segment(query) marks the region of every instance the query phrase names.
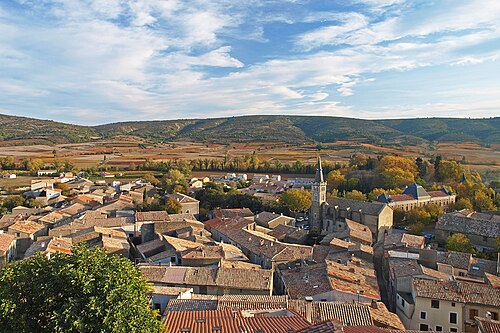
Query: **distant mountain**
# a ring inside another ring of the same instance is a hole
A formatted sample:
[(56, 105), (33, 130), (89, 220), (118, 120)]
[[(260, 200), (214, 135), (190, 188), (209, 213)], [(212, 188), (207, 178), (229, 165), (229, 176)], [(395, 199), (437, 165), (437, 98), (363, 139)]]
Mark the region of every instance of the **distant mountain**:
[(0, 115), (0, 140), (8, 141), (49, 142), (55, 143), (82, 142), (101, 137), (105, 138), (121, 135), (132, 135), (156, 141), (165, 141), (186, 140), (221, 143), (240, 142), (280, 142), (291, 143), (332, 142), (339, 140), (355, 140), (372, 143), (390, 145), (426, 144), (432, 141), (495, 143), (500, 143), (500, 118), (474, 119), (444, 118), (431, 118), (388, 120), (367, 120), (348, 118), (313, 116), (249, 116), (209, 119), (196, 119), (115, 123), (90, 127), (73, 125), (51, 121), (11, 116)]

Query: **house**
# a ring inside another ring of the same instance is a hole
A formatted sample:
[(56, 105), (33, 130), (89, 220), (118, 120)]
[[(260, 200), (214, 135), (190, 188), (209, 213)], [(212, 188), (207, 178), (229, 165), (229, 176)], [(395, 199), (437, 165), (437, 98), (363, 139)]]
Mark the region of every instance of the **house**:
[(254, 216), (254, 220), (257, 224), (266, 228), (273, 229), (279, 225), (295, 226), (295, 219), (291, 217), (286, 216), (282, 214), (278, 214), (270, 212), (262, 212)]
[(14, 179), (17, 178), (17, 175), (13, 173), (6, 173), (4, 174), (0, 174), (0, 178)]
[(105, 171), (99, 173), (100, 177), (109, 178), (114, 178), (115, 176), (115, 175)]
[(405, 188), (402, 194), (398, 195), (391, 195), (383, 194), (377, 197), (377, 201), (385, 203), (393, 209), (400, 209), (407, 211), (414, 209), (414, 208), (432, 204), (440, 206), (447, 210), (449, 206), (455, 203), (456, 195), (452, 193), (447, 189), (443, 187), (441, 190), (435, 191), (427, 191), (421, 186), (415, 183), (413, 183)]
[(32, 221), (28, 221), (18, 221), (8, 227), (7, 233), (16, 236), (16, 243), (17, 255), (22, 255), (29, 247), (33, 241), (36, 241), (39, 236), (43, 236), (47, 235), (47, 228), (45, 225)]
[(373, 242), (371, 230), (365, 225), (355, 222), (349, 219), (345, 219), (345, 228), (341, 229), (340, 228), (335, 232), (331, 234), (338, 239), (344, 240), (348, 242), (363, 244), (371, 247)]
[(37, 171), (37, 175), (38, 177), (45, 176), (50, 176), (55, 175), (59, 172), (56, 170), (51, 169), (49, 170), (39, 170)]
[(460, 233), (466, 235), (479, 252), (493, 252), (496, 248), (496, 239), (500, 233), (500, 212), (496, 211), (488, 212), (475, 212), (467, 210), (463, 210), (445, 214), (441, 216), (436, 224), (436, 239), (439, 243), (444, 244), (447, 238), (453, 234)]
[(154, 285), (161, 286), (184, 287), (192, 288), (196, 294), (213, 295), (239, 294), (244, 295), (271, 295), (273, 290), (273, 270), (214, 267), (192, 267), (180, 266), (146, 265), (140, 264), (138, 267), (144, 275), (146, 279)]
[(16, 250), (16, 238), (15, 236), (10, 234), (0, 233), (0, 269), (5, 266), (7, 265), (7, 263), (16, 258), (17, 255)]
[(196, 217), (199, 216), (199, 201), (191, 197), (181, 193), (177, 192), (178, 193), (170, 194), (166, 195), (167, 198), (175, 199), (176, 200), (181, 204), (182, 208), (180, 213), (185, 214), (192, 214)]
[(444, 281), (413, 278), (411, 293), (398, 293), (397, 313), (407, 329), (428, 330), (458, 332), (474, 332), (475, 317), (485, 317), (490, 313), (493, 320), (497, 320), (500, 309), (500, 289), (484, 284), (462, 281)]

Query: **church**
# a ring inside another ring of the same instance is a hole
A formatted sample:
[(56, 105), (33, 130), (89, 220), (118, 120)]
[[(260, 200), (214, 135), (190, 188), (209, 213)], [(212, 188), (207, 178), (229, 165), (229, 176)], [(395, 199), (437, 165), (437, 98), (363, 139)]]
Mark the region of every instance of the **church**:
[(346, 220), (350, 220), (364, 225), (368, 227), (372, 233), (374, 243), (375, 242), (382, 240), (386, 231), (390, 233), (393, 223), (393, 210), (386, 203), (378, 202), (367, 202), (336, 197), (331, 197), (327, 198), (327, 183), (325, 180), (321, 164), (321, 159), (318, 155), (316, 171), (314, 181), (312, 185), (312, 203), (309, 214), (310, 228), (310, 233), (316, 235), (332, 233), (344, 230), (347, 228)]

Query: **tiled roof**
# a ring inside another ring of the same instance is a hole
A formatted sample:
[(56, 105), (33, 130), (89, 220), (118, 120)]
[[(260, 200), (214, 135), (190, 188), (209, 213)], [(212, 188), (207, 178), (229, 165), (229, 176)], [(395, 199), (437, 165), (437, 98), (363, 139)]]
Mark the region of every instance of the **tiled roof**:
[(218, 209), (214, 210), (214, 213), (216, 217), (220, 218), (225, 217), (225, 218), (246, 217), (253, 217), (254, 215), (252, 211), (248, 208), (233, 208), (231, 209)]
[(349, 208), (353, 211), (358, 211), (361, 209), (363, 213), (371, 215), (378, 215), (386, 205), (385, 203), (377, 202), (368, 202), (349, 199), (336, 197), (332, 197), (326, 200), (330, 206), (339, 206), (339, 209), (344, 210)]
[(402, 235), (401, 242), (403, 242), (407, 247), (422, 248), (425, 244), (425, 237), (421, 236), (405, 233)]
[(227, 309), (252, 310), (275, 309), (286, 309), (288, 304), (288, 300), (287, 296), (281, 295), (266, 296), (262, 295), (224, 295), (218, 298), (218, 309)]
[(500, 321), (483, 318), (479, 317), (475, 317), (475, 320), (477, 324), (480, 329), (480, 332), (485, 333), (500, 333)]
[(496, 288), (500, 288), (500, 277), (489, 273), (485, 273), (485, 276), (488, 283), (492, 286)]
[(172, 266), (174, 267), (151, 265), (138, 265), (147, 280), (153, 283), (188, 285), (218, 286), (220, 287), (242, 289), (265, 290), (270, 290), (272, 279), (272, 271), (260, 269), (260, 270), (251, 269), (231, 268), (217, 267), (219, 268), (201, 267), (194, 267)]
[(367, 306), (363, 304), (351, 303), (329, 302), (313, 302), (308, 304), (305, 300), (289, 300), (289, 309), (296, 311), (298, 313), (305, 318), (307, 317), (306, 312), (307, 307), (311, 305), (311, 314), (312, 324), (315, 324), (329, 320), (335, 319), (339, 321), (344, 325), (372, 325), (373, 323), (370, 312)]
[(394, 202), (411, 201), (416, 200), (413, 196), (406, 194), (397, 194), (395, 195), (391, 195), (389, 198), (389, 202)]
[(422, 275), (422, 266), (414, 259), (400, 258), (396, 258), (392, 257), (388, 259), (389, 267), (389, 271), (397, 278), (406, 277), (416, 275)]
[(372, 326), (366, 325), (361, 325), (359, 326), (348, 326), (344, 327), (344, 332), (347, 333), (388, 333), (388, 331), (384, 329), (371, 325)]
[(429, 195), (425, 189), (420, 185), (416, 184), (418, 183), (414, 183), (408, 186), (407, 186), (403, 192), (403, 194), (407, 194), (416, 199), (420, 199), (424, 197), (429, 197)]
[(191, 197), (178, 192), (174, 194), (168, 194), (167, 197), (170, 198), (176, 199), (178, 201), (182, 204), (185, 203), (194, 203), (199, 202), (199, 201)]
[(346, 222), (349, 228), (350, 232), (350, 237), (353, 238), (359, 239), (363, 241), (368, 243), (372, 243), (372, 234), (370, 230), (367, 226), (348, 219), (346, 219)]
[(174, 312), (196, 311), (213, 310), (217, 310), (218, 302), (217, 300), (195, 299), (169, 299), (165, 312), (165, 313)]
[(392, 328), (402, 330), (406, 329), (405, 328), (401, 320), (397, 314), (389, 311), (383, 302), (377, 302), (373, 304), (367, 304), (369, 310), (373, 321), (377, 326)]
[(0, 233), (0, 253), (6, 253), (6, 252), (10, 247), (12, 243), (15, 239), (15, 236), (8, 234), (4, 233)]
[(427, 276), (429, 276), (433, 278), (438, 279), (445, 281), (450, 279), (450, 275), (447, 274), (430, 268), (420, 265), (421, 267), (422, 273)]
[(213, 229), (218, 231), (221, 233), (226, 235), (230, 230), (238, 230), (243, 228), (250, 224), (254, 222), (247, 219), (237, 217), (235, 218), (215, 218), (204, 222), (204, 225), (208, 227), (209, 231)]
[(264, 211), (255, 215), (255, 222), (260, 223), (264, 223), (266, 224), (271, 221), (277, 218), (283, 216), (280, 214), (278, 214), (271, 212)]
[(164, 323), (168, 332), (173, 333), (181, 332), (202, 333), (211, 333), (215, 332), (228, 333), (262, 332), (269, 333), (289, 333), (299, 330), (308, 326), (308, 324), (305, 320), (298, 316), (247, 317), (243, 317), (239, 311), (235, 310), (208, 310), (204, 311), (167, 312)]
[(465, 215), (462, 211), (449, 213), (440, 216), (436, 225), (436, 230), (441, 230), (450, 231), (455, 233), (472, 234), (487, 237), (493, 237), (496, 235), (500, 235), (500, 215), (481, 213), (482, 214), (473, 213)]
[(330, 320), (324, 321), (323, 322), (316, 324), (295, 332), (293, 333), (338, 333), (343, 332), (342, 325), (338, 320), (334, 319)]
[(500, 289), (487, 285), (469, 282), (447, 281), (425, 280), (415, 278), (413, 282), (416, 296), (420, 297), (459, 302), (466, 303), (480, 304), (500, 307)]
[(30, 234), (32, 234), (45, 228), (46, 227), (42, 224), (37, 223), (32, 221), (23, 221), (21, 222), (17, 222), (10, 226), (9, 228), (9, 232), (20, 232)]
[(148, 212), (136, 212), (136, 220), (137, 222), (141, 222), (154, 221), (152, 222), (159, 221), (169, 221), (169, 214), (165, 211), (150, 211)]
[(180, 287), (176, 287), (156, 286), (150, 286), (151, 293), (165, 295), (176, 296), (180, 294), (191, 290), (191, 288)]
[(437, 262), (450, 265), (453, 267), (461, 269), (468, 270), (470, 264), (472, 259), (472, 254), (468, 253), (459, 252), (453, 251), (446, 252), (437, 252)]

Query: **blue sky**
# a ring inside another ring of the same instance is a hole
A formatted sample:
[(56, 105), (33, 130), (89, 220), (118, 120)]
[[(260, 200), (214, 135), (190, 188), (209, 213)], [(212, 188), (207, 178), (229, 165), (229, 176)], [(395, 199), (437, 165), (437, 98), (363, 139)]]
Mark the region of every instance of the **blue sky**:
[(488, 117), (500, 115), (500, 1), (468, 0), (430, 1), (406, 0), (261, 0), (1, 0), (0, 5), (0, 113), (84, 124), (98, 124), (116, 121), (216, 117), (256, 114), (345, 116), (365, 119), (420, 117)]

